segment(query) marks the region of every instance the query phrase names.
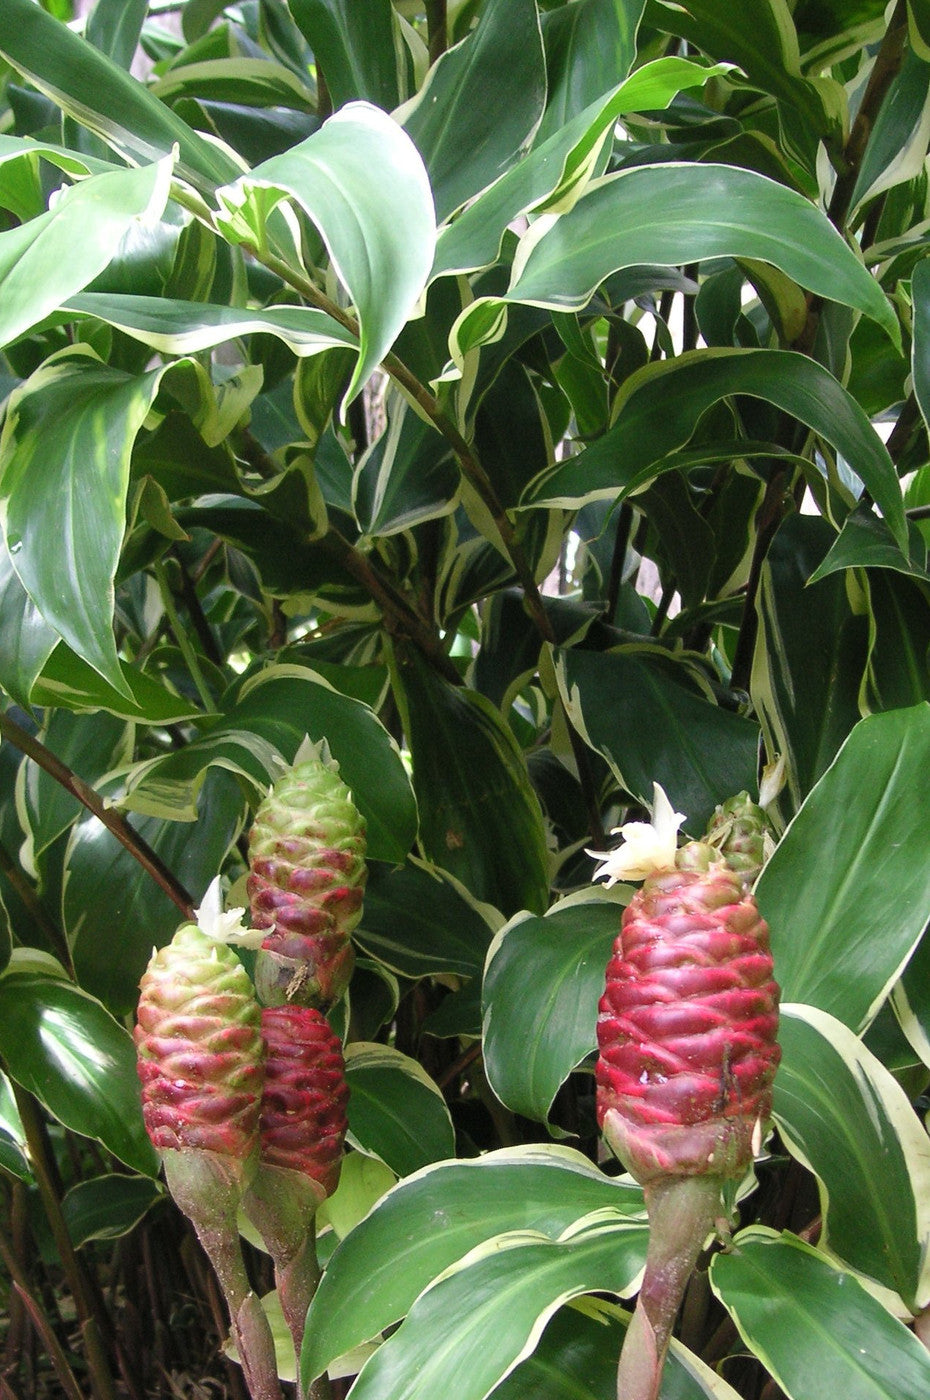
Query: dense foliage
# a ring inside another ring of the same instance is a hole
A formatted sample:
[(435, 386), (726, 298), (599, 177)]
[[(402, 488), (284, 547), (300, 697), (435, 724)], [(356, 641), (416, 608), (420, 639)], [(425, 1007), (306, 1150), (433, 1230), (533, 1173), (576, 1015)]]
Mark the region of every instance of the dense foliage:
[[(930, 1150), (922, 1117), (930, 1071), (930, 807), (930, 532), (930, 9), (925, 0), (426, 0), (101, 0), (75, 19), (69, 0), (0, 0), (0, 395), (0, 1135), (3, 1399), (243, 1394), (237, 1367), (217, 1355), (224, 1323), (202, 1256), (165, 1194), (143, 1125), (130, 1028), (145, 964), (222, 874), (230, 905), (245, 905), (246, 832), (260, 800), (305, 739), (325, 740), (367, 824), (369, 873), (351, 987), (330, 1018), (346, 1044), (350, 1146), (339, 1189), (317, 1220), (323, 1272), (302, 1350), (306, 1380), (328, 1369), (353, 1400), (607, 1400), (648, 1237), (642, 1199), (597, 1139), (592, 1075), (597, 1001), (628, 887), (592, 885), (595, 857), (662, 786), (693, 837), (735, 792), (763, 793), (777, 845), (756, 886), (784, 996), (773, 1125), (751, 1177), (732, 1191), (733, 1243), (706, 1251), (691, 1282), (664, 1378), (662, 1400), (924, 1398), (930, 1389)], [(252, 1244), (254, 1284), (271, 1289), (268, 1259)]]

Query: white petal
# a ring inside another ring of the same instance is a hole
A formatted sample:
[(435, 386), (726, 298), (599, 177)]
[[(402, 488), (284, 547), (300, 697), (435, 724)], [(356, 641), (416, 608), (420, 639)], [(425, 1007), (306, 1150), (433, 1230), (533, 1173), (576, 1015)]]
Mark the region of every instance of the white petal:
[(588, 852), (604, 862), (594, 871), (593, 880), (605, 878), (609, 887), (618, 881), (644, 879), (655, 871), (674, 867), (677, 846), (677, 833), (685, 815), (674, 812), (664, 791), (658, 784), (654, 784), (653, 821), (649, 823), (641, 822), (629, 822), (618, 828), (623, 844), (608, 852)]

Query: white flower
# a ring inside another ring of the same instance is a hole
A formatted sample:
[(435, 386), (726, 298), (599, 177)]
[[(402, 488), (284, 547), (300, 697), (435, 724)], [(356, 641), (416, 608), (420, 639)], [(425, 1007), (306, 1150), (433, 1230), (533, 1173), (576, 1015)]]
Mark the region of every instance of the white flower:
[(220, 881), (216, 876), (206, 891), (200, 907), (194, 910), (197, 925), (204, 934), (215, 941), (250, 948), (259, 948), (266, 935), (264, 931), (250, 929), (242, 920), (246, 912), (244, 908), (234, 908), (223, 911)]
[(608, 852), (590, 851), (586, 853), (603, 862), (593, 874), (594, 881), (605, 877), (608, 888), (619, 881), (644, 879), (656, 870), (674, 868), (678, 830), (685, 819), (684, 814), (674, 812), (665, 792), (658, 784), (654, 785), (651, 823), (630, 822), (612, 830), (611, 835), (620, 834), (623, 844)]

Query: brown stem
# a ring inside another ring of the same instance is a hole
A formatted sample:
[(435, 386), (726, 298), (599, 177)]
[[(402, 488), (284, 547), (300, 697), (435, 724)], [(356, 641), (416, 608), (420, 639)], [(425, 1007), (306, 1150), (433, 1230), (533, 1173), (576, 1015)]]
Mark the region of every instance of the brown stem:
[(179, 570), (180, 580), (180, 592), (192, 624), (207, 658), (218, 666), (222, 666), (225, 659), (221, 652), (208, 622), (192, 579), (185, 567), (179, 552), (175, 546), (169, 551)]
[(713, 1229), (720, 1202), (720, 1181), (715, 1177), (662, 1177), (644, 1187), (650, 1228), (645, 1274), (634, 1314), (625, 1337), (618, 1368), (617, 1400), (658, 1400), (664, 1363), (675, 1318), (704, 1242)]
[(0, 735), (31, 759), (69, 792), (106, 827), (139, 863), (189, 920), (193, 918), (192, 897), (157, 854), (116, 809), (108, 806), (96, 791), (81, 779), (41, 742), (21, 727), (6, 713), (0, 712)]
[(790, 471), (781, 467), (774, 471), (767, 487), (760, 510), (756, 537), (746, 589), (741, 626), (735, 650), (730, 683), (732, 689), (749, 689), (753, 655), (758, 628), (758, 620), (755, 605), (763, 564), (773, 537), (781, 520), (787, 491), (790, 484)]

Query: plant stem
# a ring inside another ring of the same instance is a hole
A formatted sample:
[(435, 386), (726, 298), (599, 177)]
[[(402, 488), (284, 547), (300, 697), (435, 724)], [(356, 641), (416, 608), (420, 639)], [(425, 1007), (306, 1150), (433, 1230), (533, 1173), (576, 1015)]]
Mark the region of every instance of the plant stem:
[(106, 827), (140, 864), (188, 919), (193, 919), (193, 898), (144, 839), (115, 808), (108, 806), (96, 790), (82, 780), (42, 743), (19, 725), (6, 712), (0, 712), (0, 735), (31, 759), (69, 792)]
[(77, 1381), (53, 1330), (38, 1301), (28, 1286), (28, 1281), (21, 1268), (14, 1252), (4, 1235), (0, 1231), (0, 1255), (7, 1269), (17, 1297), (25, 1309), (32, 1324), (45, 1346), (67, 1400), (83, 1400)]
[(428, 47), (430, 64), (434, 63), (447, 48), (447, 0), (425, 0), (425, 6), (428, 34)]
[(617, 1400), (658, 1400), (665, 1358), (675, 1318), (704, 1242), (714, 1227), (720, 1200), (720, 1183), (718, 1177), (671, 1177), (657, 1179), (644, 1187), (650, 1227), (650, 1233), (645, 1273), (636, 1308), (625, 1338), (618, 1367)]

